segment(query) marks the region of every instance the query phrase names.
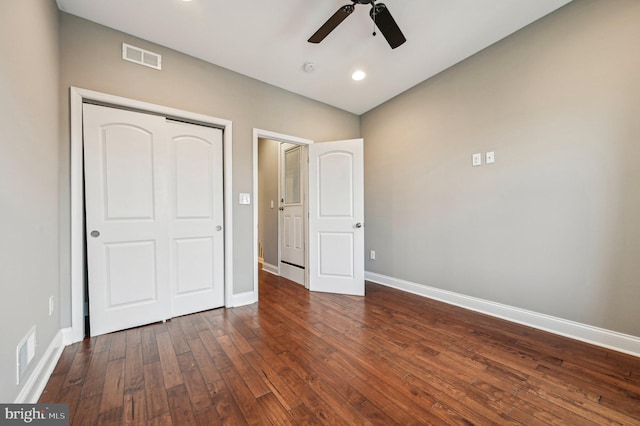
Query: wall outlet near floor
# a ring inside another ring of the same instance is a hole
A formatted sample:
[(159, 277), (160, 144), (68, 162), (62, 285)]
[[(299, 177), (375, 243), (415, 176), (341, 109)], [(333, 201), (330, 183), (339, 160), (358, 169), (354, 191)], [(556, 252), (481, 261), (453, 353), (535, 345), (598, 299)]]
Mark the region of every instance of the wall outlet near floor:
[(54, 296), (50, 296), (49, 301), (49, 316), (53, 315), (54, 309)]
[(376, 252), (374, 250), (370, 250), (370, 258), (371, 260), (375, 260), (376, 258)]

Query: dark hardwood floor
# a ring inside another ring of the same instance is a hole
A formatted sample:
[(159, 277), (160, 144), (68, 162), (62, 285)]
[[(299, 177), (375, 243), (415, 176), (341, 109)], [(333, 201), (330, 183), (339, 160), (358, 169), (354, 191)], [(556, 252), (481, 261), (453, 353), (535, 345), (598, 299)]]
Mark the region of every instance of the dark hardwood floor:
[(88, 339), (66, 348), (40, 399), (40, 403), (70, 403), (71, 425), (120, 424), (160, 425), (273, 424), (386, 425), (435, 424), (537, 424), (600, 425), (611, 424), (640, 425), (640, 359), (373, 284), (367, 284), (365, 298), (310, 293), (297, 284), (260, 271), (260, 303), (233, 309), (220, 309), (177, 318), (170, 321)]

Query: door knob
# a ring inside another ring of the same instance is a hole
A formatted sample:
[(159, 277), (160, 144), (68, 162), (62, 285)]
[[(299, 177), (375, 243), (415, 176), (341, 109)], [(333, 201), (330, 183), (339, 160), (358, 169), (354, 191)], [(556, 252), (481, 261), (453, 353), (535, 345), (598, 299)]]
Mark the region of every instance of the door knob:
[(284, 210), (284, 207), (279, 207), (279, 210), (282, 211)]
[(96, 238), (100, 236), (100, 232), (96, 230), (94, 230), (90, 232), (91, 237)]
[(222, 226), (219, 225), (215, 227), (216, 231), (220, 231), (222, 230)]
[(362, 223), (358, 222), (359, 223), (356, 223), (355, 227), (358, 228), (362, 228), (363, 224), (362, 226)]

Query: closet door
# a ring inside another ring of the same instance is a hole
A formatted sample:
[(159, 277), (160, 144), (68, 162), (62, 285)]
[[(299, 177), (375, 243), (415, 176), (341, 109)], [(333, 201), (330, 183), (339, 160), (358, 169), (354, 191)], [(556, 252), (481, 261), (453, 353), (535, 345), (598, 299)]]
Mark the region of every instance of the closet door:
[(167, 234), (169, 216), (166, 202), (167, 144), (162, 142), (165, 121), (162, 117), (85, 104), (83, 108), (84, 156), (88, 278), (89, 282), (90, 328), (92, 336), (163, 320), (170, 318), (169, 253), (169, 242)]
[(170, 160), (169, 183), (170, 224), (172, 316), (178, 316), (222, 306), (224, 305), (223, 187), (222, 152), (222, 130), (177, 122), (167, 121)]
[(85, 104), (83, 108), (85, 188), (90, 330), (92, 336), (164, 320), (176, 316), (221, 306), (224, 302), (222, 231), (222, 139), (220, 130), (192, 125), (174, 124), (159, 116)]

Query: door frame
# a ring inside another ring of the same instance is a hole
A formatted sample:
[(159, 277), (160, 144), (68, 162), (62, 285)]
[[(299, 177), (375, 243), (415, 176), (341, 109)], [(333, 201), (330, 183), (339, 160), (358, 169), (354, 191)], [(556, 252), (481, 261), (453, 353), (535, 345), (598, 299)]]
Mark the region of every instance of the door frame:
[[(258, 144), (260, 138), (275, 140), (279, 142), (307, 146), (315, 142), (312, 140), (298, 137), (274, 132), (266, 130), (254, 128), (253, 133), (252, 155), (253, 161), (252, 169), (253, 179), (252, 189), (254, 202), (253, 207), (253, 248), (254, 278), (253, 289), (255, 300), (258, 300), (258, 227), (258, 207), (259, 203), (258, 192)], [(305, 223), (305, 265), (308, 265), (308, 227)], [(305, 288), (308, 288), (308, 267), (305, 267)], [(307, 176), (305, 178), (306, 185), (308, 185), (308, 166), (305, 172)], [(278, 240), (278, 260), (280, 260), (280, 242)], [(308, 205), (308, 200), (305, 200), (305, 212)], [(280, 229), (278, 230), (278, 239), (280, 240)], [(308, 187), (304, 189), (308, 192)], [(279, 272), (279, 264), (278, 266), (278, 274)], [(279, 157), (278, 162), (281, 162)]]
[(71, 86), (70, 91), (70, 137), (71, 141), (70, 154), (70, 166), (71, 176), (70, 181), (71, 215), (70, 231), (71, 235), (70, 271), (71, 279), (71, 342), (81, 341), (84, 337), (84, 296), (86, 263), (85, 258), (86, 245), (84, 227), (85, 216), (84, 211), (83, 122), (82, 104), (87, 100), (99, 104), (166, 116), (197, 124), (212, 126), (223, 130), (223, 172), (224, 184), (223, 191), (224, 213), (224, 270), (225, 307), (233, 307), (233, 229), (232, 188), (232, 121), (187, 111), (93, 91)]

